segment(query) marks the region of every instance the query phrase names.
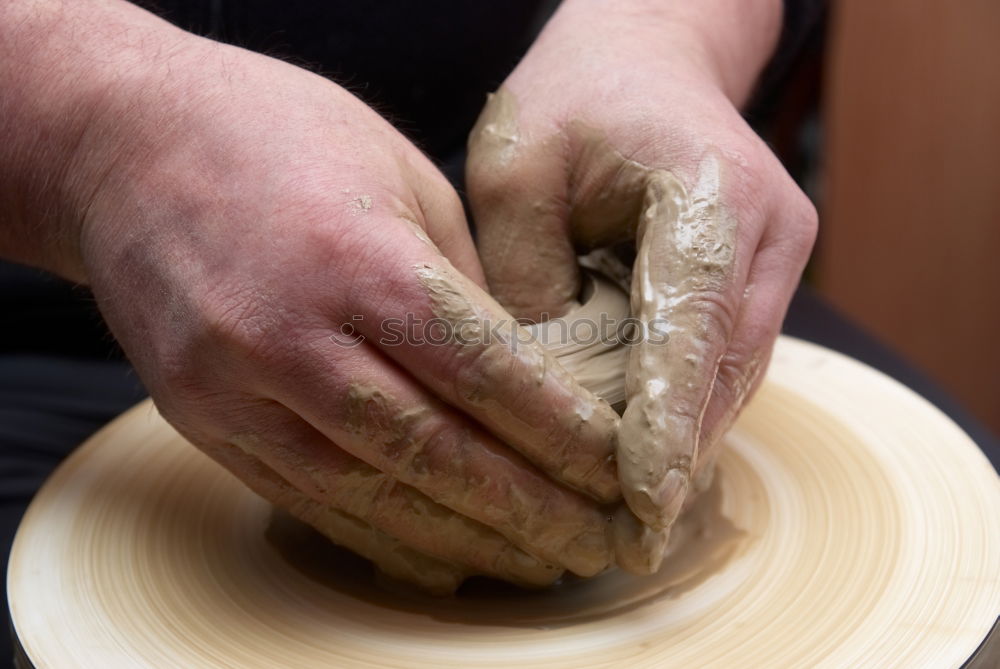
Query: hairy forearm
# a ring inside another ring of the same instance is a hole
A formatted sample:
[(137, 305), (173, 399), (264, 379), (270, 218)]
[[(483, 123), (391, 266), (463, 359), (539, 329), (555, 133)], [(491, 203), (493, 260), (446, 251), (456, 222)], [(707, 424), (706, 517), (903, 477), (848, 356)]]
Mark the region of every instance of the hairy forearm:
[(79, 258), (79, 228), (92, 194), (123, 152), (133, 150), (107, 139), (116, 130), (114, 121), (142, 90), (148, 88), (151, 68), (188, 35), (124, 0), (8, 0), (0, 5), (0, 130), (0, 256), (48, 269), (79, 282), (85, 280)]
[(751, 95), (757, 79), (773, 53), (781, 31), (783, 11), (781, 0), (565, 0), (553, 21), (577, 22), (581, 25), (589, 23), (600, 28), (599, 33), (611, 37), (618, 33), (630, 42), (644, 43), (652, 53), (665, 49), (683, 48), (701, 60), (708, 73), (716, 78), (721, 88), (735, 105), (742, 106)]

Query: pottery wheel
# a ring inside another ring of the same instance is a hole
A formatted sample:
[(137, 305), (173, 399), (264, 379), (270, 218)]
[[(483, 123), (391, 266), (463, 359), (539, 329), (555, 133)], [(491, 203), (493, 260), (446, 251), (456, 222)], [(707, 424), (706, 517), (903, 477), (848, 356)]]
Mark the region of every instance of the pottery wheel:
[(473, 581), (451, 599), (433, 599), (380, 582), (368, 564), (319, 540), (310, 530), (282, 516), (182, 439), (145, 401), (102, 429), (57, 470), (30, 507), (13, 547), (8, 585), (15, 630), (28, 658), (37, 668), (408, 667), (821, 667), (957, 667), (969, 658), (987, 634), (1000, 609), (1000, 479), (969, 438), (929, 403), (878, 372), (817, 346), (786, 338), (780, 341), (766, 382), (728, 439), (714, 488), (678, 531), (687, 534), (660, 574), (643, 579), (616, 573), (538, 593)]

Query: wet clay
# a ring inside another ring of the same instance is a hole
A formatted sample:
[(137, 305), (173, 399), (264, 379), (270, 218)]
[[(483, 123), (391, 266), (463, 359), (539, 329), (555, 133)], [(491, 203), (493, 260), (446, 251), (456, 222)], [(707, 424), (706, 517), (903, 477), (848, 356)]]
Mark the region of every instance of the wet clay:
[[(624, 373), (628, 348), (619, 336), (618, 327), (629, 315), (628, 303), (621, 289), (603, 276), (595, 272), (586, 272), (583, 281), (580, 303), (565, 316), (528, 326), (529, 330), (579, 383), (610, 404), (621, 414), (625, 407)], [(600, 328), (602, 321), (609, 323), (608, 327)]]
[[(668, 339), (664, 345), (636, 345), (628, 351), (627, 404), (618, 435), (617, 466), (623, 494), (629, 506), (654, 535), (666, 532), (681, 510), (699, 466), (699, 431), (739, 299), (733, 292), (737, 237), (737, 223), (723, 200), (726, 158), (713, 148), (693, 160), (679, 152), (684, 171), (669, 171), (674, 165), (644, 164), (621, 153), (604, 132), (581, 119), (566, 120), (548, 137), (533, 137), (519, 129), (518, 104), (513, 93), (502, 89), (490, 98), (470, 138), (470, 192), (481, 200), (475, 213), (485, 219), (478, 236), (488, 280), (505, 306), (530, 313), (552, 309), (571, 312), (579, 290), (576, 254), (633, 240), (637, 249), (631, 286), (631, 314), (647, 327), (656, 322)], [(498, 170), (521, 186), (516, 198), (476, 185)], [(658, 556), (650, 554), (640, 570), (655, 571)], [(514, 176), (521, 172), (532, 175), (533, 183), (519, 183)], [(550, 172), (561, 175), (558, 182), (548, 182)], [(545, 281), (528, 281), (525, 276), (545, 277)]]
[[(459, 347), (455, 355), (468, 357), (453, 386), (461, 407), (554, 478), (607, 503), (621, 493), (629, 506), (609, 509), (608, 532), (570, 530), (574, 538), (563, 551), (552, 551), (552, 537), (566, 532), (546, 518), (551, 527), (520, 547), (591, 577), (611, 562), (633, 573), (655, 573), (664, 554), (671, 526), (689, 497), (689, 489), (704, 487), (711, 479), (711, 466), (698, 470), (700, 424), (726, 344), (727, 292), (732, 285), (737, 225), (721, 202), (722, 164), (715, 152), (705, 153), (689, 185), (668, 170), (643, 165), (620, 154), (600, 132), (577, 120), (562, 127), (570, 157), (567, 226), (530, 262), (545, 266), (521, 268), (525, 273), (540, 269), (557, 294), (564, 315), (530, 328), (533, 338), (523, 340), (524, 327), (510, 321), (504, 309), (444, 260), (414, 266), (416, 278), (426, 292), (433, 314), (450, 324), (458, 340), (481, 343)], [(536, 137), (530, 147), (519, 129), (515, 99), (501, 90), (489, 102), (469, 141), (479, 161), (507, 171), (540, 147)], [(631, 239), (637, 245), (630, 299), (609, 282), (587, 275), (582, 292), (576, 254)], [(560, 408), (540, 422), (510, 408), (532, 406), (523, 400), (546, 384), (561, 390), (541, 405)], [(499, 247), (481, 249), (484, 255), (518, 264), (518, 246), (502, 239)], [(631, 314), (639, 344), (625, 346), (618, 327)], [(482, 344), (490, 323), (508, 322), (500, 341)], [(584, 438), (563, 439), (564, 435), (592, 435), (602, 433), (598, 449), (584, 447)], [(541, 199), (531, 207), (539, 219), (555, 215)], [(517, 503), (512, 511), (528, 511), (528, 505)], [(525, 221), (516, 221), (508, 229), (524, 227)], [(620, 422), (608, 403), (623, 414)]]
[[(580, 292), (580, 279), (577, 267), (577, 252), (566, 228), (565, 166), (562, 160), (567, 145), (557, 133), (544, 138), (528, 135), (520, 127), (517, 100), (509, 90), (501, 88), (491, 95), (469, 136), (466, 172), (470, 201), (478, 233), (477, 242), (490, 291), (506, 309), (519, 318), (542, 322), (548, 316), (564, 316), (574, 304)], [(528, 281), (525, 277), (539, 277), (541, 281)]]
[[(496, 455), (483, 445), (471, 442), (465, 432), (443, 433), (426, 417), (434, 412), (428, 406), (404, 407), (396, 398), (373, 386), (355, 384), (349, 388), (345, 426), (365, 442), (375, 445), (373, 464), (399, 482), (427, 492), (437, 505), (425, 505), (425, 511), (447, 507), (494, 529), (523, 550), (550, 564), (561, 564), (581, 575), (593, 575), (608, 567), (610, 557), (605, 538), (604, 519), (600, 511), (577, 495), (555, 488), (532, 468)], [(440, 485), (442, 480), (460, 480), (466, 483), (460, 488)], [(549, 571), (535, 559), (540, 570), (537, 574), (544, 578)], [(356, 485), (348, 492), (362, 495), (365, 488)], [(538, 506), (545, 506), (545, 516), (537, 513)]]
[(732, 282), (736, 240), (736, 224), (720, 203), (720, 163), (711, 153), (702, 162), (696, 182), (690, 193), (673, 174), (659, 170), (651, 172), (646, 183), (644, 206), (637, 230), (637, 255), (632, 284), (632, 313), (642, 324), (659, 323), (669, 339), (661, 346), (636, 346), (629, 354), (626, 388), (628, 405), (619, 433), (618, 462), (623, 491), (631, 509), (652, 528), (668, 528), (682, 508), (697, 461), (701, 420), (710, 396), (718, 366), (728, 343), (725, 332), (727, 291)]
[(423, 615), (433, 619), (457, 624), (539, 628), (556, 628), (617, 615), (665, 598), (678, 597), (721, 571), (750, 545), (750, 537), (734, 525), (722, 512), (722, 474), (703, 495), (695, 508), (681, 517), (674, 527), (668, 552), (658, 572), (650, 576), (635, 576), (616, 569), (590, 580), (568, 576), (546, 590), (525, 590), (504, 582), (478, 577), (467, 580), (451, 598), (434, 597), (401, 582), (388, 580), (365, 560), (328, 542), (315, 530), (280, 511), (275, 511), (267, 531), (267, 540), (293, 568), (323, 588), (327, 588), (382, 607)]
[[(452, 578), (451, 590), (469, 573), (485, 573), (528, 586), (548, 585), (562, 574), (562, 570), (523, 552), (491, 528), (436, 502), (413, 487), (401, 483), (389, 475), (338, 449), (328, 450), (321, 466), (309, 459), (292, 465), (300, 477), (294, 482), (305, 494), (291, 494), (297, 489), (287, 485), (276, 473), (264, 471), (260, 463), (281, 450), (295, 452), (251, 435), (237, 435), (229, 440), (245, 454), (243, 469), (255, 471), (254, 479), (264, 483), (269, 480), (270, 489), (261, 491), (300, 518), (311, 519), (314, 525), (333, 540), (352, 547), (390, 573), (398, 572), (398, 563), (411, 553), (431, 557), (448, 564), (457, 575)], [(407, 551), (401, 551), (399, 542), (389, 537), (406, 537)], [(420, 569), (405, 574), (409, 578)], [(462, 566), (450, 564), (457, 560)], [(436, 571), (449, 571), (442, 567)]]

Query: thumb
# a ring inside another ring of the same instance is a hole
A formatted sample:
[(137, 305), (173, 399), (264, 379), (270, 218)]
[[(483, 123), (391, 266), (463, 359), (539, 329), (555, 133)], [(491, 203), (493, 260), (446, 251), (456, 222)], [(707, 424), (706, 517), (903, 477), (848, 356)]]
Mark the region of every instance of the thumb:
[(466, 181), (477, 234), (477, 244), (490, 291), (502, 305), (516, 317), (538, 321), (544, 316), (557, 317), (565, 314), (575, 303), (580, 287), (580, 280), (570, 227), (566, 177), (566, 159), (555, 132), (550, 138), (532, 137), (519, 123), (516, 99), (508, 90), (502, 88), (491, 95), (469, 138)]

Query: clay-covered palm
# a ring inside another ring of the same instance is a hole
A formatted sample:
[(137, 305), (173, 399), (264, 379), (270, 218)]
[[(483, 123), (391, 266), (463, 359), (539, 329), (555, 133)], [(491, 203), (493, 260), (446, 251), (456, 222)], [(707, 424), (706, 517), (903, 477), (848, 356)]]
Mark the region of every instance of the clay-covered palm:
[[(515, 325), (483, 289), (484, 281), (458, 197), (433, 165), (377, 114), (329, 80), (269, 58), (192, 37), (127, 99), (93, 122), (93, 164), (106, 165), (88, 203), (81, 237), (84, 267), (102, 310), (163, 414), (178, 430), (258, 491), (396, 574), (445, 591), (469, 573), (485, 573), (532, 585), (552, 582), (564, 568), (591, 576), (611, 561), (600, 504), (620, 497), (612, 457), (617, 417), (609, 406), (581, 388), (536, 345), (508, 346)], [(453, 327), (459, 335), (440, 345), (401, 340), (401, 322), (407, 317), (416, 322), (437, 318), (438, 331), (415, 329), (415, 338)], [(503, 326), (486, 340), (486, 321)]]
[(627, 376), (628, 405), (619, 431), (618, 464), (625, 500), (645, 525), (640, 531), (649, 551), (625, 567), (640, 572), (657, 569), (668, 529), (690, 494), (710, 478), (714, 448), (759, 380), (814, 239), (816, 223), (815, 209), (740, 115), (733, 98), (745, 97), (749, 87), (725, 78), (705, 41), (683, 23), (645, 18), (582, 1), (564, 4), (518, 67), (488, 103), (470, 137), (467, 179), (481, 257), (490, 289), (503, 306), (519, 317), (534, 319), (562, 315), (579, 296), (578, 254), (624, 242), (635, 242), (636, 255), (631, 284), (633, 314), (652, 327), (642, 342), (630, 349)]

